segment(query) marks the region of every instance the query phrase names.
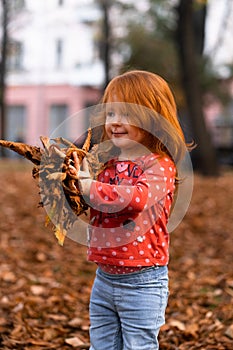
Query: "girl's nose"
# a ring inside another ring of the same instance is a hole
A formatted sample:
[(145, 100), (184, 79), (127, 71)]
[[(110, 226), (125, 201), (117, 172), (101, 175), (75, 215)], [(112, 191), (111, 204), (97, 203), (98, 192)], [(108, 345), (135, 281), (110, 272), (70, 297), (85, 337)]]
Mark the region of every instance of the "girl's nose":
[(116, 114), (113, 118), (112, 120), (112, 124), (121, 124), (122, 122), (122, 116), (120, 114)]

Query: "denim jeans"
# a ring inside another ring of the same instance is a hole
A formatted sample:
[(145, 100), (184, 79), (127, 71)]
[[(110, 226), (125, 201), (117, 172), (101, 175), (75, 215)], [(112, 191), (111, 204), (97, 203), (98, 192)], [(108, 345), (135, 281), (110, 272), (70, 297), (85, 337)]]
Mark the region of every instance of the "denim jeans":
[(165, 323), (165, 310), (167, 305), (168, 293), (168, 270), (166, 266), (161, 267), (151, 267), (130, 274), (116, 275), (112, 275), (104, 272), (98, 267), (91, 295), (90, 306), (90, 322), (91, 320), (90, 334), (91, 346), (89, 350), (155, 350), (159, 349), (158, 339), (157, 339), (160, 327)]

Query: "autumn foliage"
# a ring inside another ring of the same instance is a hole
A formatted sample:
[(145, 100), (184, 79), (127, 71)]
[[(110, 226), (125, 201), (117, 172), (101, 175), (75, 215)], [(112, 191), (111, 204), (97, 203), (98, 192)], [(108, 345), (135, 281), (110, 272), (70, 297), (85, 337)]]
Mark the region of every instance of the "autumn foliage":
[[(89, 320), (88, 307), (90, 294), (96, 268), (95, 264), (86, 261), (86, 247), (67, 238), (63, 247), (59, 246), (55, 237), (48, 228), (44, 227), (44, 208), (37, 209), (39, 197), (36, 181), (32, 181), (30, 163), (23, 160), (18, 161), (0, 161), (0, 181), (1, 185), (0, 198), (0, 254), (1, 258), (0, 273), (0, 348), (4, 350), (50, 350), (89, 349)], [(232, 219), (233, 215), (232, 196), (233, 171), (227, 170), (218, 178), (202, 177), (195, 173), (194, 191), (190, 207), (183, 221), (171, 235), (170, 284), (170, 295), (166, 318), (166, 325), (162, 327), (160, 335), (160, 349), (165, 350), (229, 350), (233, 348), (233, 279), (232, 258), (233, 254), (232, 235)]]

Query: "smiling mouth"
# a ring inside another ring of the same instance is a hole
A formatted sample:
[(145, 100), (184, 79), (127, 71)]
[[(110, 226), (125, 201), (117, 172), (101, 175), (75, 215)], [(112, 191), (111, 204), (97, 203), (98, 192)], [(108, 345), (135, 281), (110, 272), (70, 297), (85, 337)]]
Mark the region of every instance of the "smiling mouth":
[(123, 136), (127, 135), (127, 133), (112, 133), (112, 136), (115, 138), (119, 138)]
[(124, 132), (112, 132), (113, 137), (114, 136), (119, 136), (117, 135), (121, 136), (119, 135), (125, 135), (128, 133)]

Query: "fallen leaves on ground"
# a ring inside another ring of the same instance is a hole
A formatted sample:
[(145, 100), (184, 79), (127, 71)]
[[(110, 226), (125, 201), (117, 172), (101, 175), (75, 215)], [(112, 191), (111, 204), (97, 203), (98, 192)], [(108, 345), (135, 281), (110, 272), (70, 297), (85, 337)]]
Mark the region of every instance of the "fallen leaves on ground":
[[(38, 189), (31, 178), (30, 166), (24, 161), (1, 161), (0, 166), (0, 260), (0, 348), (6, 350), (10, 349), (29, 350), (48, 350), (89, 349), (89, 321), (88, 306), (91, 289), (95, 274), (95, 265), (86, 261), (86, 247), (67, 238), (64, 247), (60, 247), (50, 230), (44, 227), (44, 208), (37, 208), (38, 198)], [(232, 186), (233, 171), (224, 171), (219, 178), (208, 178), (195, 174), (194, 191), (190, 207), (183, 221), (171, 235), (170, 284), (170, 294), (166, 317), (167, 321), (160, 333), (160, 350), (221, 350), (233, 348), (233, 274), (232, 264), (233, 248), (232, 242), (233, 194)]]

